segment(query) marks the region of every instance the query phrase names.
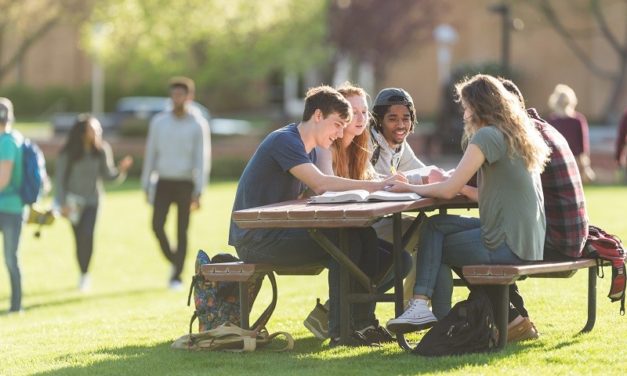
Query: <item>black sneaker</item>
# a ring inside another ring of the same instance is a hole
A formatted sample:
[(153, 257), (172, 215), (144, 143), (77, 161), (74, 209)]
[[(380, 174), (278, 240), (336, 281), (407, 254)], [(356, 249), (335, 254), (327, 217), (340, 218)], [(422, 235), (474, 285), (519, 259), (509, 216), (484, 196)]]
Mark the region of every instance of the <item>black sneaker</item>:
[(359, 347), (365, 346), (366, 347), (379, 347), (381, 344), (369, 342), (364, 335), (359, 332), (354, 331), (349, 338), (347, 342), (341, 343), (339, 337), (335, 338), (331, 338), (329, 345), (330, 348), (334, 348), (338, 346)]
[(396, 339), (388, 330), (381, 326), (377, 323), (358, 331), (366, 340), (367, 342), (372, 343), (380, 344), (387, 343), (392, 343), (396, 342)]

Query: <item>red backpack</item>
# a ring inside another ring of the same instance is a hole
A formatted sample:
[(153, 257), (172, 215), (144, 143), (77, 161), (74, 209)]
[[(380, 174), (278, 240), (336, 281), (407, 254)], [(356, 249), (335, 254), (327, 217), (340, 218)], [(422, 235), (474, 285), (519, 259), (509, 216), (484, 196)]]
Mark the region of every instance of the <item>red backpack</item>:
[(602, 267), (603, 261), (607, 261), (611, 264), (612, 270), (612, 278), (609, 295), (608, 296), (612, 302), (621, 301), (620, 314), (625, 315), (625, 291), (627, 279), (625, 273), (625, 251), (622, 242), (617, 236), (609, 234), (603, 230), (595, 226), (589, 225), (589, 233), (584, 250), (584, 257), (594, 258), (597, 260), (598, 268), (597, 275), (601, 278), (605, 277)]

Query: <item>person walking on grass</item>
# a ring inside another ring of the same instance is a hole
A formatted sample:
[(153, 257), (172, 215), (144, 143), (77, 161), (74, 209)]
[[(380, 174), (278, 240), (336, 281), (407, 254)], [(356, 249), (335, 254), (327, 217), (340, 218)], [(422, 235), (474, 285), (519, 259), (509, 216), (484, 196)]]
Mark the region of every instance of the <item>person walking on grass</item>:
[(0, 228), (3, 238), (4, 257), (11, 286), (11, 292), (9, 313), (21, 312), (22, 308), (22, 296), (21, 273), (19, 262), (19, 246), (23, 219), (24, 204), (18, 191), (23, 179), (22, 161), (23, 155), (21, 147), (24, 139), (20, 132), (11, 127), (14, 121), (13, 104), (9, 99), (0, 96)]
[[(172, 107), (156, 115), (151, 121), (147, 139), (142, 176), (142, 185), (148, 201), (153, 204), (152, 229), (158, 241), (161, 252), (171, 265), (172, 270), (168, 280), (169, 287), (174, 290), (182, 289), (181, 277), (187, 252), (187, 234), (190, 218), (190, 210), (200, 208), (200, 198), (208, 180), (210, 161), (210, 142), (209, 125), (202, 115), (193, 110), (190, 104), (194, 98), (195, 86), (191, 79), (184, 77), (176, 77), (170, 80), (169, 88)], [(177, 245), (173, 248), (164, 228), (171, 204), (177, 205)]]
[(547, 118), (548, 122), (563, 135), (576, 159), (581, 177), (584, 183), (594, 182), (597, 176), (591, 167), (589, 139), (589, 129), (587, 120), (585, 116), (576, 110), (577, 102), (577, 97), (574, 90), (566, 84), (558, 84), (549, 98), (548, 104), (552, 111)]
[(67, 218), (71, 222), (75, 243), (77, 259), (81, 273), (78, 286), (81, 293), (89, 290), (91, 286), (91, 280), (89, 274), (89, 269), (94, 247), (94, 235), (97, 216), (102, 201), (103, 191), (103, 180), (115, 180), (122, 182), (133, 162), (131, 156), (126, 156), (120, 160), (116, 168), (113, 161), (113, 156), (110, 145), (102, 139), (102, 129), (99, 121), (93, 116), (89, 114), (80, 114), (77, 118), (57, 159), (55, 173), (56, 192), (55, 200), (60, 209), (61, 215)]

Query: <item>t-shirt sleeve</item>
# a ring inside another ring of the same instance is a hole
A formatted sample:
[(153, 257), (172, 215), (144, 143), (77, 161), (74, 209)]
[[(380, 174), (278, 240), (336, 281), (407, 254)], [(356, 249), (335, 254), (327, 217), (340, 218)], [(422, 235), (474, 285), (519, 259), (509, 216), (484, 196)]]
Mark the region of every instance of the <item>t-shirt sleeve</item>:
[(7, 136), (4, 137), (0, 137), (0, 161), (15, 161), (17, 155), (17, 151), (18, 147), (13, 137)]
[(305, 151), (304, 146), (299, 138), (292, 137), (287, 133), (282, 133), (277, 135), (270, 146), (270, 151), (272, 158), (274, 158), (283, 171), (287, 171), (296, 166), (307, 163), (313, 163), (309, 156)]
[(503, 134), (499, 130), (491, 126), (480, 128), (480, 130), (471, 138), (470, 144), (474, 144), (479, 147), (488, 163), (491, 164), (497, 161), (507, 154), (507, 146)]

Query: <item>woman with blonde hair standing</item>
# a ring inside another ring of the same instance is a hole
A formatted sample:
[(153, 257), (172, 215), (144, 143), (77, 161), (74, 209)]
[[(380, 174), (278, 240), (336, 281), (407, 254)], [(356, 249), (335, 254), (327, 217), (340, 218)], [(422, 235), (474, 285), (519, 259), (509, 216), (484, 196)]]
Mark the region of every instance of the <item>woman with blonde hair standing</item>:
[(584, 183), (589, 183), (596, 180), (596, 175), (590, 165), (589, 131), (588, 124), (586, 117), (575, 110), (578, 102), (574, 90), (565, 84), (558, 84), (549, 98), (548, 104), (552, 111), (548, 118), (548, 122), (552, 125), (563, 135), (576, 159), (580, 174)]

